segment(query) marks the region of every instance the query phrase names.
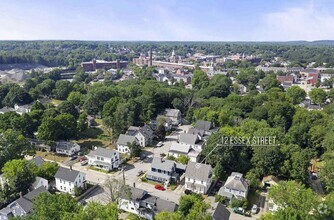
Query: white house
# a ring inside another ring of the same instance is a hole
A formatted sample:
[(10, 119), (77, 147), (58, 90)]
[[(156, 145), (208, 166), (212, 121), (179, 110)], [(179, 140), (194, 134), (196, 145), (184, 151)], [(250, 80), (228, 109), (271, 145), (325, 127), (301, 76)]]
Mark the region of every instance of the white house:
[(179, 125), (182, 121), (182, 115), (180, 111), (181, 110), (175, 109), (165, 109), (165, 112), (164, 110), (163, 116), (165, 116), (165, 117), (170, 119), (171, 120), (173, 125)]
[(128, 145), (133, 143), (137, 143), (137, 141), (136, 137), (124, 134), (120, 134), (118, 139), (117, 142), (117, 151), (120, 153), (130, 153), (130, 149), (129, 149)]
[(182, 155), (187, 156), (192, 162), (196, 162), (198, 161), (199, 153), (195, 151), (188, 145), (181, 144), (179, 143), (175, 143), (175, 142), (171, 144), (168, 154), (176, 158), (177, 158)]
[(199, 136), (194, 134), (185, 133), (181, 133), (179, 136), (179, 143), (190, 147), (196, 151), (201, 152), (203, 150), (204, 142), (199, 140)]
[(35, 180), (32, 184), (31, 188), (34, 190), (40, 187), (45, 187), (43, 188), (49, 189), (49, 185), (48, 180), (44, 179), (45, 178), (39, 177), (37, 176), (35, 179)]
[(63, 154), (69, 156), (70, 156), (80, 151), (80, 145), (77, 144), (77, 143), (62, 141), (58, 142), (56, 142), (56, 153), (59, 154)]
[(73, 194), (74, 194), (74, 187), (78, 187), (81, 188), (86, 189), (86, 174), (72, 169), (72, 167), (69, 169), (60, 166), (55, 176), (56, 189), (62, 192)]
[(99, 147), (94, 150), (90, 151), (90, 152), (87, 156), (88, 160), (88, 164), (91, 166), (95, 166), (102, 169), (109, 171), (113, 170), (114, 168), (118, 168), (120, 161), (119, 152), (112, 150)]
[(212, 181), (212, 169), (211, 165), (199, 163), (197, 163), (189, 161), (186, 169), (185, 176), (185, 189), (190, 190), (193, 192), (202, 194), (206, 194), (211, 185)]
[(143, 127), (140, 127), (130, 126), (126, 134), (132, 136), (133, 136), (137, 139), (137, 143), (142, 147), (145, 147), (151, 144), (154, 136), (154, 133), (150, 126), (145, 124)]
[(221, 187), (218, 193), (219, 195), (224, 196), (229, 199), (235, 197), (239, 199), (240, 198), (247, 198), (248, 193), (249, 189), (249, 185), (245, 179), (243, 178), (243, 174), (235, 172), (233, 172), (228, 178), (223, 187)]

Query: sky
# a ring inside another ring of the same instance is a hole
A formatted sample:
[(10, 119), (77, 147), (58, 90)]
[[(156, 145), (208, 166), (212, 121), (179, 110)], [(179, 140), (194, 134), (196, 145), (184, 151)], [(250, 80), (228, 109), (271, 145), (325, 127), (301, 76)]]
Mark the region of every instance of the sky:
[(334, 40), (334, 0), (28, 0), (0, 0), (0, 40), (104, 40), (131, 41), (135, 40), (154, 41), (255, 41)]

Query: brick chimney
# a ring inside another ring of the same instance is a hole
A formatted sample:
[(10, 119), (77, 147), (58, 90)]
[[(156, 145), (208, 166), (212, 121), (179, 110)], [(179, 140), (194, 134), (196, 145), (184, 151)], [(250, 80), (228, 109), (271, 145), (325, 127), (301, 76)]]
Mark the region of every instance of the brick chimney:
[(72, 172), (72, 165), (70, 165), (70, 169)]
[(21, 192), (19, 194), (21, 199), (23, 197), (23, 193)]
[(136, 184), (137, 183), (133, 182), (133, 188), (136, 188)]

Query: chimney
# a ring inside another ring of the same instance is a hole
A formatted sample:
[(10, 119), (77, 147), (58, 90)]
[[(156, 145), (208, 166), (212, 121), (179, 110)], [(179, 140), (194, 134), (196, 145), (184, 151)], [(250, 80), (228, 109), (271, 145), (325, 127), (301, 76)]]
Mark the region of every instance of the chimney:
[(136, 185), (134, 181), (133, 184), (133, 188), (136, 188)]
[(70, 165), (70, 169), (72, 172), (72, 165)]
[(21, 192), (19, 194), (21, 199), (23, 197), (23, 193)]
[(120, 60), (118, 58), (116, 61), (116, 68), (119, 69), (121, 68), (120, 64)]

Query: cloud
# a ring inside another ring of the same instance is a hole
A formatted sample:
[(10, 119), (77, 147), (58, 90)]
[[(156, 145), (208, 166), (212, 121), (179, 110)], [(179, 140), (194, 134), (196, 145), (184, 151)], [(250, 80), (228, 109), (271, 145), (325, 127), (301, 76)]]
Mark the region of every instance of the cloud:
[(330, 12), (334, 9), (324, 1), (307, 1), (307, 3), (298, 6), (288, 7), (280, 11), (265, 14), (262, 18), (262, 23), (253, 35), (254, 40), (276, 40), (280, 41), (297, 40), (307, 40), (311, 41), (316, 40), (327, 40), (334, 39), (334, 15)]

